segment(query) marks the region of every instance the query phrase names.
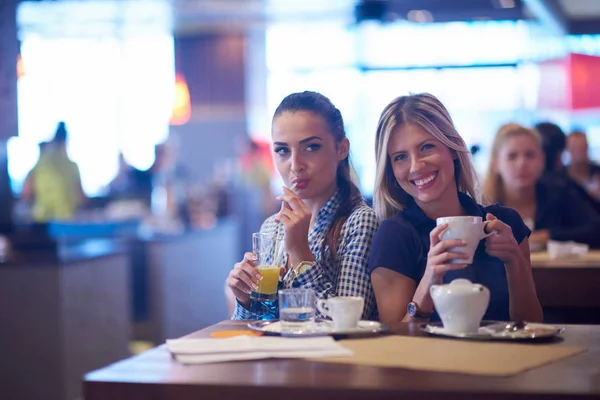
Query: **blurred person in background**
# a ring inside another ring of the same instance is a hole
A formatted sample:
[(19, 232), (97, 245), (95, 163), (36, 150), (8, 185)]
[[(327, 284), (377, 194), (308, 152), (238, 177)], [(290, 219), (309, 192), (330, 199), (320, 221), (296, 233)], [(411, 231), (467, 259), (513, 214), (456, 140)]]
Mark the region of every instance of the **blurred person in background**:
[(119, 154), (119, 167), (117, 175), (110, 183), (108, 189), (109, 191), (108, 196), (111, 201), (120, 200), (140, 200), (149, 206), (150, 202), (152, 184), (149, 173), (139, 170), (128, 164), (123, 154)]
[(271, 186), (274, 169), (272, 158), (270, 154), (270, 145), (252, 139), (248, 139), (247, 145), (240, 158), (240, 185), (244, 188), (245, 192), (250, 192), (254, 195), (255, 201), (255, 206), (251, 213), (257, 215), (258, 225), (253, 228), (259, 229), (261, 223), (269, 216), (276, 212), (278, 208), (278, 202), (274, 200), (274, 195)]
[(41, 157), (43, 153), (47, 150), (50, 143), (51, 142), (45, 141), (38, 143), (39, 151), (39, 157)]
[(526, 224), (533, 232), (529, 239), (532, 250), (542, 250), (550, 239), (560, 241), (574, 241), (595, 246), (599, 246), (600, 217), (579, 195), (573, 186), (548, 176), (543, 176), (544, 166), (549, 164), (544, 156), (540, 134), (535, 130), (513, 123), (501, 126), (497, 132), (493, 142), (488, 172), (484, 185), (484, 196), (491, 202), (498, 202), (503, 205), (515, 209), (521, 216)]
[(59, 122), (53, 140), (43, 147), (40, 143), (41, 152), (39, 160), (27, 177), (22, 190), (22, 198), (33, 202), (32, 215), (34, 222), (47, 222), (53, 220), (68, 220), (73, 218), (78, 208), (83, 202), (85, 198), (82, 188), (78, 165), (68, 158), (67, 149), (68, 133), (64, 122)]
[(564, 177), (564, 167), (562, 157), (564, 151), (566, 147), (566, 136), (562, 129), (556, 124), (549, 122), (541, 122), (534, 126), (535, 130), (539, 133), (542, 149), (545, 156), (544, 163), (544, 173), (552, 176), (550, 177)]
[(189, 182), (187, 171), (178, 161), (177, 143), (173, 138), (169, 138), (166, 142), (155, 145), (155, 161), (147, 172), (152, 185), (151, 205), (153, 213), (157, 216), (179, 219), (186, 224), (189, 224), (189, 211), (187, 207), (187, 187)]
[(567, 167), (568, 176), (580, 185), (586, 189), (591, 196), (600, 201), (600, 166), (590, 160), (588, 152), (588, 142), (585, 133), (581, 131), (572, 131), (567, 137), (567, 150), (570, 156), (570, 161)]
[(600, 201), (591, 196), (586, 189), (570, 177), (561, 159), (566, 148), (566, 136), (563, 130), (556, 124), (549, 122), (541, 122), (534, 126), (535, 130), (540, 134), (542, 146), (545, 156), (544, 178), (559, 183), (559, 184), (573, 187), (582, 199), (586, 202), (600, 215)]

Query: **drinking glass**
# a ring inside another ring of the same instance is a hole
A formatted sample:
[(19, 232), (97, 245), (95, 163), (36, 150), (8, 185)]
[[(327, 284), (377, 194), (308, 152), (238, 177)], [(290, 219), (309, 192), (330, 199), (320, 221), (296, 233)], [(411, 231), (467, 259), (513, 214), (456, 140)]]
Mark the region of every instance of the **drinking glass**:
[(257, 271), (262, 275), (262, 279), (255, 282), (259, 287), (252, 291), (250, 296), (251, 300), (271, 302), (275, 300), (277, 292), (280, 274), (280, 270), (283, 266), (283, 238), (279, 235), (263, 233), (253, 233), (253, 251), (257, 257), (256, 265)]
[(313, 289), (295, 288), (297, 289), (285, 289), (279, 291), (279, 308), (281, 328), (282, 334), (298, 334), (309, 333), (314, 330), (316, 296)]

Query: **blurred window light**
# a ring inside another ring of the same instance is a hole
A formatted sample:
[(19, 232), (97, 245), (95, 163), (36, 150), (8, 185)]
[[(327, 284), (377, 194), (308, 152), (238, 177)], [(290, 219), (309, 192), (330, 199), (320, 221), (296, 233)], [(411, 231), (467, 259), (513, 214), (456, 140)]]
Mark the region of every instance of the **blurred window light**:
[(568, 48), (569, 52), (588, 55), (600, 56), (600, 35), (571, 35), (566, 38)]
[[(459, 130), (469, 145), (478, 143), (486, 154), (495, 128), (508, 120), (522, 120), (523, 109), (528, 109), (537, 87), (530, 71), (505, 64), (515, 65), (535, 53), (531, 53), (532, 31), (524, 22), (487, 22), (438, 24), (434, 25), (407, 23), (374, 24), (364, 23), (357, 27), (349, 28), (341, 24), (307, 23), (300, 25), (276, 25), (267, 30), (266, 55), (268, 68), (267, 89), (268, 115), (263, 117), (269, 119), (282, 98), (293, 92), (308, 90), (318, 91), (329, 97), (343, 114), (356, 168), (363, 193), (369, 196), (373, 192), (375, 173), (375, 161), (373, 150), (376, 127), (380, 112), (393, 98), (412, 93), (429, 92), (439, 97), (448, 107)], [(557, 51), (551, 46), (560, 46), (549, 38), (546, 52)], [(486, 166), (481, 165), (484, 155), (478, 158), (478, 171), (482, 172)], [(471, 67), (480, 64), (487, 64), (485, 68)], [(337, 58), (336, 49), (344, 49)]]
[(458, 22), (434, 24), (418, 24), (403, 22), (398, 22), (384, 25), (380, 24), (363, 24), (357, 28), (360, 37), (359, 60), (362, 65), (369, 67), (417, 67), (449, 65), (499, 64), (516, 63), (528, 55), (531, 45), (528, 23), (509, 21), (479, 21), (475, 22)]
[(18, 82), (19, 137), (21, 141), (8, 148), (9, 167), (14, 191), (20, 186), (30, 168), (31, 155), (37, 156), (37, 143), (51, 139), (58, 121), (65, 120), (70, 136), (68, 147), (69, 156), (79, 165), (84, 191), (90, 196), (99, 195), (116, 175), (118, 168), (118, 155), (121, 151), (131, 164), (140, 169), (148, 169), (154, 160), (154, 145), (167, 137), (174, 96), (174, 45), (168, 24), (156, 11), (165, 11), (164, 2), (142, 0), (138, 2), (90, 1), (86, 2), (22, 3), (18, 12), (21, 38), (21, 52), (23, 67), (27, 72)]
[(289, 22), (284, 24), (275, 24), (269, 27), (266, 32), (266, 43), (267, 53), (266, 57), (267, 67), (270, 71), (283, 70), (296, 70), (320, 68), (337, 68), (356, 65), (355, 33), (354, 29), (338, 22), (300, 23)]

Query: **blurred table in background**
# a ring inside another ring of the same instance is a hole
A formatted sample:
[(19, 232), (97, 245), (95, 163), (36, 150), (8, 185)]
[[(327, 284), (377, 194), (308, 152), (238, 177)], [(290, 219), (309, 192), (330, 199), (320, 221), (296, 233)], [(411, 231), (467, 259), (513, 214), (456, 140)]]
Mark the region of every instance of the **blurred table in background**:
[(567, 258), (551, 259), (546, 252), (535, 252), (531, 254), (531, 263), (538, 296), (544, 310), (546, 322), (571, 323), (600, 323), (600, 251), (595, 250), (589, 252), (586, 256), (578, 258)]
[(224, 218), (219, 220), (214, 227), (205, 230), (189, 231), (176, 235), (164, 235), (158, 234), (134, 240), (132, 244), (132, 282), (134, 325), (134, 336), (136, 340), (150, 341), (156, 344), (163, 343), (166, 339), (178, 337), (195, 330), (201, 329), (222, 320), (229, 318), (224, 291), (225, 281), (235, 262), (239, 260), (239, 247), (238, 236), (239, 224), (236, 220)]
[(0, 385), (0, 399), (30, 399), (61, 400), (81, 398), (80, 376), (88, 371), (128, 357), (131, 332), (129, 273), (129, 257), (126, 243), (108, 239), (93, 239), (66, 244), (57, 243), (54, 248), (32, 250), (12, 253), (11, 258), (0, 263), (0, 352), (2, 359), (0, 370), (2, 381)]

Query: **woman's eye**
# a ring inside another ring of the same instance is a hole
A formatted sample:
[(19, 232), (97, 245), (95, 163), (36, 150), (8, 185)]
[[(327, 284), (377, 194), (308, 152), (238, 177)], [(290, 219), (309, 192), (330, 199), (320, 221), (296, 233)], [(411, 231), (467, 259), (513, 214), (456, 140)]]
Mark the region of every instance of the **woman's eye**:
[(288, 151), (288, 149), (284, 147), (279, 147), (274, 150), (276, 154), (283, 155), (287, 153)]
[(321, 147), (321, 145), (317, 144), (311, 144), (306, 147), (307, 150), (312, 152), (315, 151), (319, 150)]
[(432, 144), (424, 144), (422, 147), (422, 151), (426, 151), (434, 148), (435, 146)]
[(394, 161), (396, 162), (405, 160), (406, 159), (406, 155), (404, 154), (399, 154), (394, 157)]

